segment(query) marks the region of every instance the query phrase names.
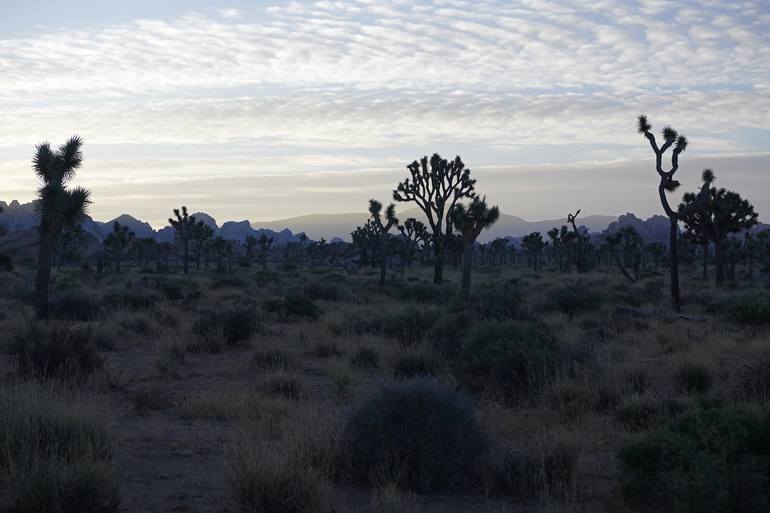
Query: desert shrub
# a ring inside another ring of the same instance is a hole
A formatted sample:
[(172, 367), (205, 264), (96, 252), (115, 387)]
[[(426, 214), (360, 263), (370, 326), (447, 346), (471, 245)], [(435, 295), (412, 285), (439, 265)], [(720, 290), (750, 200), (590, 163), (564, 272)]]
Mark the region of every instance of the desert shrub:
[(135, 314), (129, 314), (120, 318), (119, 322), (120, 326), (129, 331), (141, 335), (150, 335), (156, 327), (150, 317), (145, 313), (140, 312)]
[(97, 352), (92, 336), (92, 331), (88, 328), (78, 328), (53, 324), (40, 324), (32, 323), (16, 334), (8, 347), (8, 354), (16, 360), (19, 373), (23, 376), (36, 376), (50, 378), (69, 378), (86, 376), (102, 368), (103, 363)]
[(252, 355), (251, 362), (256, 369), (271, 369), (290, 370), (298, 367), (297, 359), (293, 355), (282, 349), (266, 348), (268, 349), (256, 349)]
[(203, 295), (198, 284), (191, 280), (183, 280), (164, 278), (158, 280), (154, 287), (162, 294), (165, 299), (174, 301), (177, 300), (184, 300), (188, 302), (198, 299)]
[(144, 288), (134, 288), (126, 290), (118, 291), (106, 294), (103, 298), (104, 303), (114, 308), (121, 308), (133, 310), (148, 310), (154, 307), (160, 299), (159, 295), (155, 291)]
[(194, 322), (192, 329), (193, 333), (204, 338), (220, 338), (229, 345), (233, 346), (245, 343), (261, 328), (261, 318), (255, 309), (247, 307), (235, 307), (206, 313)]
[(230, 275), (228, 276), (219, 276), (213, 279), (210, 286), (212, 289), (235, 288), (248, 288), (248, 282), (238, 275)]
[(630, 395), (643, 395), (648, 389), (650, 385), (650, 381), (646, 371), (640, 367), (633, 367), (626, 370), (623, 375), (623, 379), (622, 388), (625, 394)]
[(320, 309), (311, 299), (304, 295), (294, 293), (288, 295), (281, 299), (275, 299), (269, 300), (264, 303), (264, 307), (266, 311), (279, 315), (282, 319), (295, 318), (306, 318), (314, 320), (318, 318), (320, 314)]
[(685, 409), (685, 404), (673, 398), (647, 393), (641, 395), (635, 395), (625, 398), (616, 408), (614, 412), (615, 419), (626, 429), (632, 431), (642, 431), (648, 429), (661, 419), (675, 416)]
[(544, 308), (549, 311), (558, 311), (573, 316), (577, 314), (594, 311), (601, 305), (603, 297), (595, 291), (591, 290), (586, 284), (578, 283), (549, 290), (546, 296)]
[(393, 362), (393, 368), (394, 376), (398, 379), (409, 378), (419, 376), (435, 376), (440, 372), (441, 366), (440, 360), (431, 352), (419, 350), (415, 351), (413, 350), (401, 353), (396, 356)]
[(21, 384), (0, 387), (0, 463), (0, 488), (3, 492), (5, 510), (9, 513), (109, 513), (119, 511), (119, 482), (113, 459), (113, 440), (104, 420), (103, 409), (87, 401), (66, 396), (61, 392), (38, 384)]
[(524, 499), (536, 497), (566, 499), (573, 497), (575, 493), (580, 461), (583, 453), (582, 445), (572, 435), (561, 433), (555, 433), (542, 437), (519, 449), (503, 451), (495, 458), (492, 469), (497, 488), (502, 492), (513, 497)]
[(477, 474), (479, 461), (486, 455), (487, 443), (474, 412), (472, 404), (467, 397), (432, 379), (416, 379), (394, 384), (383, 385), (354, 409), (347, 422), (342, 437), (344, 457), (350, 477), (358, 481), (372, 484), (391, 482), (405, 489), (418, 491), (445, 490), (469, 483)]
[(179, 377), (179, 371), (185, 362), (186, 356), (186, 347), (179, 343), (172, 342), (168, 342), (161, 347), (160, 355), (156, 361), (156, 368), (160, 377), (166, 379), (174, 379)]
[(552, 379), (558, 366), (558, 349), (556, 341), (545, 325), (524, 321), (487, 321), (475, 327), (464, 337), (459, 361), (457, 367), (459, 378), (474, 390), (486, 390), (500, 395), (507, 400), (534, 392), (539, 387)]
[(735, 376), (734, 393), (739, 400), (764, 404), (770, 402), (770, 358), (769, 357), (759, 358), (754, 362), (749, 364), (745, 364), (738, 369)]
[(712, 377), (708, 367), (702, 364), (690, 362), (682, 362), (676, 370), (673, 377), (674, 387), (677, 392), (691, 394), (704, 393), (712, 386)]
[(385, 316), (382, 322), (384, 336), (394, 339), (402, 346), (407, 346), (422, 342), (427, 332), (432, 326), (435, 320), (436, 314), (432, 310), (410, 307), (406, 307)]
[(304, 289), (304, 293), (313, 300), (322, 300), (336, 302), (343, 301), (349, 297), (349, 292), (344, 288), (334, 283), (330, 283), (319, 281), (314, 281), (305, 285)]
[(60, 319), (82, 321), (86, 322), (95, 320), (101, 312), (101, 305), (99, 300), (95, 297), (93, 293), (87, 293), (80, 289), (73, 288), (57, 294), (52, 297), (49, 303), (50, 313), (52, 317)]
[(742, 299), (739, 303), (732, 307), (732, 317), (737, 323), (748, 325), (759, 325), (770, 324), (770, 299), (764, 296), (756, 296), (752, 298)]
[(701, 401), (677, 418), (661, 424), (656, 429), (623, 447), (619, 452), (623, 478), (623, 489), (625, 496), (633, 501), (658, 502), (670, 511), (693, 513), (707, 511), (754, 513), (766, 512), (770, 503), (770, 416), (766, 413), (760, 415), (715, 402)]
[(487, 285), (483, 287), (478, 287), (474, 292), (471, 298), (470, 303), (478, 317), (484, 319), (509, 320), (512, 319), (524, 319), (527, 315), (522, 295), (518, 288), (507, 284), (505, 285)]
[(424, 283), (417, 283), (413, 284), (407, 283), (399, 283), (393, 292), (393, 296), (401, 302), (433, 303), (440, 304), (445, 304), (451, 300), (457, 293), (455, 287), (443, 285), (436, 285)]
[(329, 358), (342, 356), (344, 353), (338, 346), (335, 342), (330, 343), (319, 343), (315, 345), (309, 354), (312, 356), (319, 358)]
[(350, 362), (352, 367), (357, 368), (374, 368), (378, 367), (380, 358), (378, 353), (372, 348), (360, 348), (351, 355)]
[(12, 272), (14, 269), (14, 265), (13, 261), (10, 256), (4, 254), (0, 254), (0, 271), (8, 272)]
[(452, 358), (456, 357), (460, 351), (462, 338), (473, 325), (473, 317), (470, 311), (463, 310), (458, 312), (449, 312), (441, 314), (435, 321), (431, 327), (425, 334), (425, 338), (431, 347), (443, 355)]
[(262, 387), (265, 392), (271, 395), (281, 396), (296, 401), (306, 397), (307, 394), (306, 385), (299, 377), (294, 375), (281, 373), (270, 376), (264, 380)]
[(306, 464), (302, 459), (279, 448), (242, 443), (237, 443), (228, 451), (227, 466), (227, 479), (231, 501), (237, 512), (244, 513), (329, 513), (333, 511), (331, 497), (331, 486), (328, 480), (316, 469)]

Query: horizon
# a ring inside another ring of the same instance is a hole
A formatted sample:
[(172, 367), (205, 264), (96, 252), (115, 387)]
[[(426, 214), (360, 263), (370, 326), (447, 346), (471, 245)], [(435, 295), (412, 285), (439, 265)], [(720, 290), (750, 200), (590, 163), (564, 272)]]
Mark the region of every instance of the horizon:
[(683, 192), (696, 190), (702, 168), (714, 168), (718, 185), (743, 192), (761, 215), (770, 208), (767, 174), (770, 162), (770, 5), (749, 1), (738, 6), (707, 3), (696, 9), (657, 2), (606, 2), (591, 12), (573, 4), (440, 1), (430, 2), (268, 2), (138, 1), (120, 8), (90, 0), (74, 0), (65, 7), (51, 0), (35, 0), (3, 9), (0, 31), (0, 164), (3, 197), (32, 200), (37, 183), (29, 164), (36, 144), (46, 140), (58, 145), (75, 132), (85, 138), (85, 162), (75, 182), (93, 190), (92, 217), (106, 219), (129, 212), (157, 227), (181, 204), (219, 219), (275, 220), (305, 215), (364, 211), (369, 197), (388, 203), (396, 183), (406, 177), (406, 163), (437, 151), (446, 159), (460, 155), (478, 182), (477, 191), (502, 210), (525, 219), (557, 219), (578, 208), (586, 212), (634, 212), (643, 217), (662, 214), (655, 189), (657, 178), (650, 149), (634, 127), (637, 114), (647, 113), (657, 134), (668, 123), (687, 135), (691, 144), (681, 160), (679, 175), (683, 187), (670, 198), (676, 205)]

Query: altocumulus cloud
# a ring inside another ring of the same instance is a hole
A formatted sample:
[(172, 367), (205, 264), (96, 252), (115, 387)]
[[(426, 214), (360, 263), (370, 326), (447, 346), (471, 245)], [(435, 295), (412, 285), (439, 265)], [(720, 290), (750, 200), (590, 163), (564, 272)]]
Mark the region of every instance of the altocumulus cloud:
[[(299, 187), (302, 176), (350, 169), (357, 162), (362, 173), (393, 164), (395, 173), (406, 160), (439, 148), (456, 148), (473, 164), (496, 167), (645, 158), (648, 153), (632, 128), (635, 114), (646, 111), (654, 121), (671, 123), (688, 133), (698, 156), (763, 153), (770, 149), (770, 8), (765, 1), (684, 3), (660, 0), (583, 2), (532, 0), (491, 2), (443, 0), (420, 2), (360, 0), (280, 3), (246, 12), (223, 8), (216, 19), (189, 12), (170, 22), (151, 18), (81, 30), (60, 29), (26, 39), (0, 39), (0, 155), (11, 184), (34, 183), (16, 164), (41, 139), (59, 140), (76, 131), (85, 136), (90, 148), (131, 150), (131, 157), (104, 159), (98, 164), (105, 178), (131, 170), (132, 188), (145, 178), (179, 188), (180, 167), (142, 158), (183, 154), (196, 179), (272, 174), (293, 176), (297, 195), (323, 194), (325, 187)], [(348, 155), (347, 164), (306, 155)], [(326, 210), (349, 210), (354, 205), (335, 201)], [(585, 172), (581, 177), (589, 185), (600, 177)]]

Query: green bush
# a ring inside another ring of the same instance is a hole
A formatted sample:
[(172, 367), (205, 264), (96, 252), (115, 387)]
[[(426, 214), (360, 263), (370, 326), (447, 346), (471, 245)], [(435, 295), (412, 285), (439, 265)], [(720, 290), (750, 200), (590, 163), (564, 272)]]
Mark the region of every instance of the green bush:
[(266, 311), (279, 315), (282, 319), (297, 318), (306, 318), (314, 320), (318, 318), (320, 314), (320, 309), (311, 299), (304, 295), (303, 294), (290, 294), (281, 299), (273, 299), (265, 302), (264, 307)]
[(95, 320), (101, 312), (101, 302), (92, 294), (87, 293), (79, 289), (70, 289), (53, 296), (49, 303), (50, 315), (55, 318), (87, 322)]
[(104, 410), (84, 400), (77, 400), (45, 386), (32, 383), (0, 387), (0, 487), (4, 491), (0, 495), (6, 502), (4, 511), (11, 513), (109, 513), (119, 511), (119, 482), (113, 459), (113, 440), (104, 420)]
[(385, 316), (382, 324), (384, 337), (395, 339), (402, 346), (408, 346), (422, 342), (427, 332), (432, 326), (436, 317), (435, 311), (419, 308), (409, 307), (405, 307), (400, 310)]
[(623, 490), (626, 497), (632, 501), (649, 503), (653, 501), (665, 506), (668, 511), (691, 513), (708, 511), (752, 513), (767, 512), (770, 505), (770, 414), (759, 415), (720, 403), (702, 401), (676, 419), (666, 422), (623, 447), (619, 452), (623, 478)]
[(738, 304), (733, 307), (732, 312), (732, 319), (739, 323), (746, 325), (759, 325), (770, 324), (770, 300), (764, 296), (758, 296), (748, 299), (744, 299)]
[(351, 477), (359, 482), (373, 484), (392, 482), (403, 488), (422, 492), (455, 489), (472, 481), (477, 474), (479, 463), (486, 453), (487, 443), (474, 412), (472, 403), (462, 394), (431, 379), (416, 379), (394, 384), (383, 385), (354, 409), (346, 424), (342, 437), (344, 459)]
[(9, 345), (8, 352), (16, 361), (21, 376), (36, 376), (50, 378), (70, 378), (88, 375), (102, 368), (103, 363), (94, 344), (91, 330), (87, 328), (77, 328), (55, 324), (39, 324), (33, 323), (17, 334)]
[(556, 341), (545, 325), (524, 321), (487, 321), (474, 328), (464, 337), (459, 361), (457, 367), (459, 378), (473, 390), (487, 390), (498, 395), (507, 400), (532, 393), (542, 385), (551, 381), (557, 368), (559, 359)]
[(344, 288), (334, 283), (328, 283), (320, 281), (313, 281), (304, 286), (304, 290), (305, 294), (314, 300), (322, 300), (334, 302), (345, 301), (349, 296), (349, 292)]
[(600, 294), (592, 290), (587, 285), (580, 283), (565, 286), (550, 290), (547, 292), (544, 308), (549, 311), (558, 311), (567, 314), (571, 316), (582, 313), (596, 310), (601, 306), (603, 299)]

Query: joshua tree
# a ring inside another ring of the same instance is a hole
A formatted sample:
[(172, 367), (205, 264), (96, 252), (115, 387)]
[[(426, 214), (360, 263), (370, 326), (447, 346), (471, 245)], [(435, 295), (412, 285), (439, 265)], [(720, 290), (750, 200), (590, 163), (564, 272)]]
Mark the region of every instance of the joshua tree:
[(128, 226), (122, 225), (115, 221), (112, 232), (104, 239), (104, 245), (107, 252), (112, 257), (115, 264), (115, 272), (120, 275), (122, 258), (126, 250), (135, 236), (134, 232), (129, 230)]
[(385, 220), (384, 224), (381, 216), (382, 204), (371, 198), (369, 209), (370, 215), (379, 237), (378, 251), (380, 262), (380, 285), (384, 285), (386, 277), (387, 257), (387, 250), (389, 239), (389, 233), (390, 229), (398, 224), (398, 220), (395, 215), (395, 205), (391, 203), (387, 208), (385, 212)]
[(716, 180), (713, 171), (705, 169), (702, 176), (703, 185), (699, 194), (685, 193), (677, 213), (684, 223), (687, 230), (705, 234), (708, 240), (714, 243), (716, 266), (716, 281), (719, 285), (724, 282), (726, 262), (725, 257), (726, 244), (729, 234), (749, 229), (757, 224), (757, 214), (748, 200), (742, 198), (738, 193), (721, 188), (712, 187), (712, 183)]
[(629, 274), (623, 262), (619, 257), (617, 253), (618, 247), (622, 245), (623, 239), (623, 235), (620, 231), (611, 235), (607, 235), (605, 238), (610, 256), (626, 279), (632, 283), (636, 281), (634, 277)]
[(270, 248), (273, 242), (273, 237), (267, 237), (263, 232), (257, 240), (257, 243), (260, 248), (260, 259), (263, 270), (267, 270), (267, 256)]
[[(361, 265), (364, 266), (368, 264), (368, 254), (370, 249), (376, 250), (377, 243), (378, 239), (376, 226), (370, 218), (363, 225), (356, 228), (351, 234), (352, 241), (359, 249), (361, 256)], [(376, 257), (372, 257), (372, 266), (376, 265), (375, 264)]]
[(184, 260), (183, 265), (184, 273), (187, 274), (189, 267), (189, 246), (195, 235), (196, 231), (196, 220), (194, 216), (188, 216), (188, 212), (186, 206), (182, 206), (181, 214), (179, 208), (172, 211), (177, 219), (169, 218), (169, 222), (175, 230), (176, 236), (183, 245), (183, 250)]
[(450, 211), (449, 216), (453, 225), (462, 235), (463, 245), (462, 277), (461, 290), (465, 297), (469, 294), (470, 289), (474, 244), (481, 231), (489, 228), (499, 219), (499, 210), (497, 206), (489, 208), (486, 203), (485, 199), (476, 196), (467, 208), (462, 203), (458, 204)]
[(581, 210), (577, 210), (575, 214), (568, 214), (567, 219), (572, 227), (572, 237), (569, 238), (565, 237), (566, 241), (571, 242), (572, 250), (572, 257), (574, 261), (576, 269), (580, 274), (588, 271), (593, 267), (594, 261), (592, 252), (593, 250), (589, 237), (586, 230), (580, 230), (575, 223)]
[(201, 220), (196, 222), (190, 227), (191, 235), (195, 252), (196, 269), (200, 269), (201, 258), (203, 250), (209, 240), (213, 237), (214, 233), (213, 229)]
[(32, 167), (41, 181), (36, 207), (40, 216), (38, 262), (35, 284), (35, 310), (38, 317), (44, 319), (48, 317), (48, 295), (53, 249), (63, 228), (76, 222), (84, 216), (88, 205), (90, 192), (82, 187), (67, 188), (67, 184), (75, 175), (83, 160), (81, 149), (83, 142), (79, 136), (73, 136), (54, 152), (48, 142), (37, 145)]
[(399, 184), (393, 192), (393, 199), (400, 202), (414, 202), (424, 212), (432, 233), (434, 256), (434, 283), (439, 284), (443, 279), (443, 259), (447, 238), (451, 231), (451, 223), (448, 214), (460, 200), (466, 198), (473, 199), (475, 195), (474, 190), (475, 180), (470, 178), (470, 171), (458, 156), (451, 162), (441, 158), (437, 153), (430, 158), (423, 157), (419, 162), (415, 161), (406, 166), (411, 176)]
[(539, 232), (533, 232), (528, 235), (524, 236), (521, 241), (524, 249), (527, 253), (529, 258), (529, 265), (536, 271), (540, 269), (540, 257), (542, 250), (545, 246), (545, 242), (543, 241), (542, 236)]
[[(673, 178), (678, 169), (678, 163), (679, 155), (684, 152), (688, 144), (687, 138), (683, 135), (679, 135), (672, 127), (666, 126), (662, 132), (664, 144), (659, 147), (654, 136), (651, 131), (651, 126), (645, 115), (639, 115), (638, 120), (638, 130), (648, 141), (655, 155), (656, 163), (656, 170), (660, 178), (658, 189), (659, 197), (664, 210), (670, 221), (669, 245), (670, 265), (671, 296), (672, 308), (676, 311), (680, 311), (680, 295), (677, 246), (679, 213), (673, 210), (669, 203), (665, 192), (674, 192), (681, 183)], [(671, 166), (668, 171), (664, 171), (662, 160), (665, 153), (672, 146)]]
[(407, 265), (411, 265), (412, 260), (414, 256), (414, 252), (420, 241), (424, 240), (427, 235), (427, 231), (425, 225), (421, 222), (413, 218), (407, 218), (403, 225), (399, 225), (398, 229), (402, 236), (403, 242), (402, 263), (401, 270), (403, 275), (404, 270)]

